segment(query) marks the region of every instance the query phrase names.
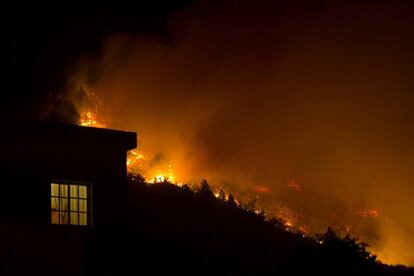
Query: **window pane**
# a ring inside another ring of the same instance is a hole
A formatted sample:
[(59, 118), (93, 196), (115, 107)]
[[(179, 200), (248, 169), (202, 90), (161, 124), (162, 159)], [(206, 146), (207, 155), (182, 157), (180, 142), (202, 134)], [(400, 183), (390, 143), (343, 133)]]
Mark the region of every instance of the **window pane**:
[(85, 213), (79, 213), (79, 224), (82, 225), (86, 226), (87, 224), (87, 214)]
[(70, 185), (70, 197), (77, 198), (78, 196), (78, 185)]
[(76, 212), (71, 212), (70, 215), (70, 224), (74, 225), (78, 225), (79, 224), (78, 221), (78, 213)]
[(79, 202), (79, 211), (86, 212), (87, 210), (87, 200), (84, 200), (80, 199)]
[(68, 224), (68, 212), (60, 212), (60, 224)]
[(52, 211), (51, 214), (51, 223), (54, 224), (59, 224), (59, 212), (55, 211)]
[(73, 211), (78, 211), (78, 199), (72, 199), (71, 197), (70, 202), (70, 210)]
[(62, 199), (61, 197), (60, 202), (60, 204), (59, 209), (65, 211), (69, 210), (68, 209), (68, 199)]
[(79, 198), (85, 198), (86, 200), (87, 196), (87, 187), (83, 185), (79, 185)]
[(60, 197), (68, 197), (68, 185), (62, 184), (60, 184)]
[(59, 208), (59, 199), (56, 197), (52, 197), (51, 200), (51, 209), (54, 210), (58, 210)]
[(51, 183), (51, 196), (58, 196), (59, 194), (59, 184)]
[(85, 226), (88, 225), (88, 213), (87, 215), (88, 207), (88, 185), (82, 184), (73, 184), (55, 183), (51, 183), (51, 224), (64, 224), (81, 225)]

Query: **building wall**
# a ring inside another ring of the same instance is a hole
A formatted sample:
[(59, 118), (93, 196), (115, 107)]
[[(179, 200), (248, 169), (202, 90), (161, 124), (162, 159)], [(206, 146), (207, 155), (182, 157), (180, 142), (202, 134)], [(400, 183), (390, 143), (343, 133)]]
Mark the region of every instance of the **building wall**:
[(89, 200), (92, 205), (92, 221), (95, 228), (101, 225), (116, 223), (120, 223), (126, 196), (126, 152), (118, 147), (104, 146), (99, 144), (86, 146), (81, 144), (71, 145), (52, 144), (41, 141), (10, 141), (8, 145), (3, 145), (8, 150), (2, 152), (0, 165), (1, 179), (1, 188), (4, 200), (0, 201), (0, 221), (50, 224), (50, 182), (60, 180), (90, 183), (92, 196)]
[[(8, 131), (4, 131), (0, 139), (0, 275), (82, 275), (87, 271), (88, 255), (97, 232), (110, 232), (123, 222), (126, 199), (126, 151), (136, 145), (136, 134), (58, 124), (36, 124), (26, 127), (13, 124)], [(51, 183), (60, 181), (89, 183), (91, 187), (90, 192), (92, 196), (88, 198), (92, 223), (89, 227), (51, 224)]]
[(87, 237), (88, 233), (77, 227), (72, 227), (57, 225), (27, 224), (8, 224), (2, 223), (0, 226), (0, 275), (82, 275), (86, 269), (87, 257)]

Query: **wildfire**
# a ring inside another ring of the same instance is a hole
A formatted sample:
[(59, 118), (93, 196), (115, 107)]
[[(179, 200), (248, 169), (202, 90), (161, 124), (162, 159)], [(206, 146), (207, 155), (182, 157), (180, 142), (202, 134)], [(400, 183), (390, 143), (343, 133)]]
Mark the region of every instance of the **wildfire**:
[[(128, 173), (136, 174), (140, 174), (146, 179), (148, 183), (154, 183), (168, 181), (172, 183), (178, 184), (176, 175), (173, 169), (173, 165), (171, 164), (166, 165), (164, 164), (153, 165), (150, 158), (149, 158), (142, 152), (135, 150), (130, 150), (127, 154), (127, 167)], [(83, 126), (90, 127), (103, 128), (107, 127), (107, 123), (103, 123), (102, 119), (98, 116), (97, 111), (101, 106), (98, 104), (93, 104), (91, 109), (86, 109), (81, 112), (80, 125)], [(95, 96), (91, 91), (92, 94), (87, 96)]]
[(142, 165), (142, 161), (143, 161), (146, 159), (144, 155), (142, 153), (138, 152), (135, 150), (129, 150), (127, 154), (127, 166), (128, 172), (137, 172), (143, 169)]
[(357, 216), (365, 218), (369, 218), (369, 217), (373, 218), (377, 218), (379, 213), (378, 212), (377, 210), (364, 210), (360, 211), (357, 211), (356, 214)]
[(166, 181), (177, 184), (176, 181), (175, 177), (172, 173), (168, 172), (169, 173), (160, 173), (151, 178), (151, 176), (148, 181), (150, 183), (157, 183)]
[(87, 112), (82, 115), (84, 116), (81, 116), (80, 123), (81, 126), (95, 127), (100, 128), (105, 128), (106, 126), (106, 125), (100, 122), (98, 122), (96, 113), (89, 111), (87, 111)]
[(173, 164), (160, 164), (154, 165), (151, 158), (149, 158), (141, 152), (134, 150), (130, 150), (127, 155), (127, 168), (129, 173), (138, 174), (142, 175), (146, 179), (148, 183), (157, 183), (167, 181), (176, 184), (178, 184), (176, 175), (173, 169)]
[(269, 193), (270, 191), (271, 190), (267, 187), (263, 185), (256, 185), (254, 188), (254, 190), (258, 193)]
[[(146, 153), (135, 149), (127, 152), (127, 167), (128, 173), (135, 174), (139, 174), (145, 178), (147, 183), (157, 183), (167, 181), (182, 187), (182, 184), (171, 162), (162, 156), (156, 155), (151, 157)], [(80, 106), (81, 115), (80, 126), (103, 128), (109, 126), (104, 119), (97, 115), (104, 109), (103, 105), (97, 96), (92, 90), (85, 87), (88, 98), (88, 104)], [(267, 217), (276, 217), (282, 219), (287, 227), (292, 228), (298, 223), (299, 215), (285, 204), (278, 204), (267, 209), (263, 206), (254, 206), (250, 207), (256, 214), (265, 213)], [(242, 194), (232, 193), (234, 200), (238, 205), (250, 202), (255, 202), (265, 195), (270, 193), (271, 189), (264, 185), (255, 185), (253, 188), (254, 194)], [(225, 191), (225, 187), (218, 187), (213, 187), (213, 193), (216, 198), (228, 201), (230, 193)], [(300, 186), (293, 180), (289, 180), (288, 186), (297, 191), (302, 191)]]
[(82, 126), (102, 128), (106, 128), (108, 124), (104, 123), (103, 118), (99, 117), (98, 114), (102, 114), (102, 112), (105, 108), (99, 98), (92, 89), (87, 86), (82, 86), (82, 90), (86, 93), (86, 99), (81, 105), (78, 109), (79, 109), (80, 113), (80, 125)]
[[(299, 233), (304, 237), (312, 233), (313, 227), (304, 224), (304, 215), (290, 205), (286, 202), (273, 203), (269, 205), (265, 205), (261, 200), (272, 192), (270, 188), (264, 185), (259, 185), (255, 184), (252, 188), (251, 192), (238, 193), (232, 190), (232, 195), (236, 204), (241, 206), (258, 214), (264, 214), (267, 219), (277, 218), (281, 222), (278, 227), (282, 227), (287, 231)], [(161, 154), (152, 155), (136, 149), (128, 151), (126, 164), (128, 173), (141, 175), (145, 178), (147, 183), (158, 183), (167, 181), (181, 187), (183, 184), (172, 162), (166, 158)], [(93, 104), (88, 106), (79, 108), (81, 113), (79, 125), (87, 127), (104, 128), (108, 126), (107, 121), (97, 114), (102, 107), (98, 104)], [(229, 200), (230, 192), (224, 187), (214, 186), (212, 188), (213, 194), (217, 199), (227, 201)], [(362, 218), (376, 218), (380, 215), (376, 209), (366, 210), (357, 211), (355, 214)], [(301, 185), (293, 179), (288, 179), (287, 187), (296, 192), (303, 192)], [(337, 227), (339, 232), (345, 233), (349, 233), (352, 229), (351, 225), (347, 224), (341, 227)], [(336, 220), (336, 216), (331, 218)], [(93, 93), (92, 96), (96, 97)]]
[(291, 179), (288, 182), (288, 187), (298, 192), (302, 192), (302, 188), (301, 187), (295, 180)]

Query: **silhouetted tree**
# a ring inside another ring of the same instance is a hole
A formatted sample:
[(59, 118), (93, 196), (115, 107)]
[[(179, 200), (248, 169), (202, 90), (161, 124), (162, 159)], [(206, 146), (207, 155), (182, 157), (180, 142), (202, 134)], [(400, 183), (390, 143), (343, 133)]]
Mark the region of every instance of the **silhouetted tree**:
[(140, 174), (131, 173), (129, 174), (128, 175), (128, 179), (133, 182), (137, 184), (145, 184), (146, 182), (145, 178)]
[(187, 192), (193, 192), (193, 190), (186, 184), (185, 183), (182, 187), (183, 190)]
[(329, 226), (326, 233), (316, 235), (317, 241), (322, 244), (325, 249), (332, 257), (339, 256), (343, 262), (347, 262), (351, 265), (356, 266), (361, 264), (365, 262), (367, 264), (371, 263), (375, 263), (376, 256), (367, 251), (368, 244), (360, 242), (359, 243), (357, 238), (351, 238), (348, 234), (343, 238), (339, 237)]
[(328, 228), (326, 232), (327, 233), (321, 234), (317, 234), (318, 240), (323, 243), (334, 243), (339, 241), (339, 237), (336, 234), (332, 229), (333, 228), (329, 227)]
[(226, 196), (223, 190), (221, 188), (219, 194), (218, 198), (223, 201), (227, 200), (226, 199)]
[(201, 183), (200, 184), (199, 194), (203, 196), (209, 197), (213, 197), (213, 194), (208, 183), (206, 179), (202, 179)]
[(367, 251), (368, 244), (363, 242), (358, 242), (358, 238), (352, 238), (348, 235), (346, 235), (342, 240), (343, 244), (347, 247), (353, 252), (354, 252), (360, 257), (363, 259), (374, 262), (376, 259), (376, 255), (372, 255), (369, 251)]
[(270, 219), (269, 220), (269, 221), (274, 227), (279, 228), (283, 228), (285, 223), (286, 222), (284, 222), (281, 220), (277, 218), (272, 218)]
[(229, 194), (227, 201), (230, 206), (236, 207), (238, 206), (234, 199), (233, 195), (231, 194)]
[(253, 199), (255, 200), (250, 201), (243, 206), (244, 208), (245, 209), (249, 211), (255, 211), (256, 207), (257, 199)]

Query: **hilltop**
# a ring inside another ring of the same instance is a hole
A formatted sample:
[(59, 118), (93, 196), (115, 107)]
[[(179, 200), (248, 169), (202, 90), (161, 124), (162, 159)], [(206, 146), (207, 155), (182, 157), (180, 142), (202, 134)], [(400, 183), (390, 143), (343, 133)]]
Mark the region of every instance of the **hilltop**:
[[(91, 233), (91, 237), (88, 247), (88, 267), (91, 272), (122, 273), (132, 274), (147, 271), (158, 274), (166, 269), (171, 273), (220, 275), (225, 274), (269, 274), (282, 275), (305, 272), (341, 274), (346, 273), (389, 275), (413, 275), (414, 269), (403, 266), (390, 266), (382, 264), (367, 249), (367, 245), (351, 237), (339, 237), (329, 228), (326, 233), (308, 237), (297, 231), (288, 231), (279, 220), (267, 220), (262, 214), (242, 208), (231, 197), (227, 200), (214, 197), (206, 181), (197, 192), (185, 185), (180, 187), (167, 182), (148, 184), (140, 177), (129, 177), (127, 211), (120, 215), (120, 226)], [(121, 223), (124, 219), (127, 223)]]

